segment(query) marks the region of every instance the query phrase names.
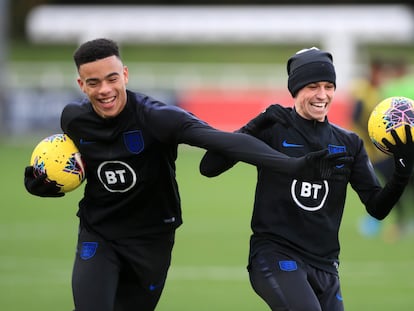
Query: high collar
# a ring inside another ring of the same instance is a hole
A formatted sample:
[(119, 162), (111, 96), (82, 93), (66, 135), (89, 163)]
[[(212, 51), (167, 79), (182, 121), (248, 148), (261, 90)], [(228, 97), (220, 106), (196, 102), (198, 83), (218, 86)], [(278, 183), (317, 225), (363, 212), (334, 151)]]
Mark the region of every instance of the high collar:
[(329, 125), (328, 119), (326, 116), (324, 121), (322, 122), (315, 120), (309, 120), (304, 118), (299, 115), (295, 109), (294, 109), (292, 113), (294, 121), (294, 126), (305, 139), (308, 143), (312, 151), (320, 150), (324, 148), (321, 143), (326, 140), (326, 136), (329, 136), (330, 131), (326, 129), (330, 126)]
[(303, 117), (298, 114), (295, 108), (293, 108), (293, 110), (292, 114), (295, 121), (296, 122), (309, 128), (316, 128), (323, 127), (327, 126), (329, 122), (327, 116), (325, 117), (324, 121), (311, 120), (303, 118)]

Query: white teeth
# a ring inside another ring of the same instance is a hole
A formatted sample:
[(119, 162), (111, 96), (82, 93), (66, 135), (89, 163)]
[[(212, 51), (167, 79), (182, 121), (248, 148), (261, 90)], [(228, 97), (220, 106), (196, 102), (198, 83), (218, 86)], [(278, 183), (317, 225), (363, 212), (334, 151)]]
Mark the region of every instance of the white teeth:
[(103, 103), (109, 103), (113, 101), (115, 97), (112, 97), (108, 99), (101, 99), (100, 101)]

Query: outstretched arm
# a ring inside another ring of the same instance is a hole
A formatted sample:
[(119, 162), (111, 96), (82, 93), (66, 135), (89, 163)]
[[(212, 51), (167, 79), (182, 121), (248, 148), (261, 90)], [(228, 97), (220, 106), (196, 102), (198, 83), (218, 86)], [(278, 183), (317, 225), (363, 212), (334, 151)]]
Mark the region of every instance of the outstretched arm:
[[(238, 161), (244, 162), (261, 167), (267, 167), (282, 172), (289, 172), (287, 166), (292, 165), (290, 170), (294, 169), (293, 166), (297, 165), (295, 159), (292, 159), (286, 155), (275, 150), (263, 142), (249, 135), (242, 133), (232, 133), (220, 131), (210, 127), (193, 125), (190, 131), (186, 131), (186, 135), (190, 135), (185, 138), (186, 143), (195, 146), (208, 150), (208, 157), (214, 161), (203, 162), (207, 165), (205, 173), (209, 176), (214, 167), (225, 167), (230, 168)], [(215, 164), (209, 167), (209, 162)], [(200, 170), (203, 165), (200, 163)]]
[(328, 150), (321, 150), (299, 158), (290, 157), (275, 150), (260, 140), (252, 136), (242, 133), (234, 133), (224, 132), (213, 128), (201, 120), (187, 112), (177, 107), (169, 107), (163, 106), (149, 116), (149, 122), (152, 126), (154, 135), (161, 141), (168, 143), (173, 140), (179, 143), (184, 143), (222, 154), (237, 161), (242, 161), (260, 167), (266, 167), (281, 173), (292, 174), (298, 176), (304, 176), (310, 179), (328, 179), (333, 175), (338, 176), (342, 174), (343, 169), (337, 169), (336, 165), (347, 163), (349, 159), (344, 158), (345, 153), (333, 154), (328, 154)]
[[(352, 158), (346, 157), (346, 153), (329, 154), (327, 149), (310, 153), (302, 157), (297, 158), (288, 156), (273, 149), (263, 142), (251, 136), (241, 133), (230, 133), (218, 131), (214, 129), (208, 129), (205, 128), (197, 130), (193, 129), (192, 134), (197, 133), (198, 144), (193, 142), (195, 146), (201, 147), (217, 153), (222, 153), (231, 159), (236, 159), (257, 166), (272, 169), (280, 173), (292, 175), (314, 180), (329, 179), (340, 179), (348, 173), (347, 166), (341, 166), (352, 161)], [(224, 159), (224, 166), (230, 166), (235, 164)], [(208, 175), (214, 176), (212, 169)], [(220, 169), (214, 172), (219, 173)]]
[(407, 185), (412, 174), (414, 163), (414, 142), (412, 138), (410, 125), (405, 125), (406, 143), (403, 143), (394, 130), (390, 131), (395, 141), (395, 145), (383, 138), (383, 142), (393, 154), (395, 166), (394, 174), (381, 191), (377, 193), (370, 199), (366, 205), (366, 209), (370, 215), (378, 219), (383, 219), (388, 215), (403, 193), (406, 186)]
[[(257, 137), (261, 131), (272, 126), (274, 123), (279, 123), (289, 127), (293, 121), (291, 115), (292, 108), (285, 108), (277, 104), (269, 106), (266, 110), (262, 112), (238, 130), (235, 132), (248, 134)], [(204, 155), (200, 163), (200, 171), (202, 175), (209, 177), (217, 176), (233, 167), (238, 161), (223, 154), (208, 150)]]

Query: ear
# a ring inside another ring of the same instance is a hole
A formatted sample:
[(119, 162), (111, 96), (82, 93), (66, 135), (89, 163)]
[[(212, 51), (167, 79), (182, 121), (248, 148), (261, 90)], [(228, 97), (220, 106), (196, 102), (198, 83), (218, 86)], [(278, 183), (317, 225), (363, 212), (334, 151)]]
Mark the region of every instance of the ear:
[(79, 87), (81, 90), (81, 91), (85, 93), (84, 88), (84, 83), (80, 77), (77, 78), (77, 82), (79, 86)]
[(126, 66), (124, 66), (123, 71), (124, 78), (125, 84), (127, 84), (129, 79), (129, 74), (128, 67)]

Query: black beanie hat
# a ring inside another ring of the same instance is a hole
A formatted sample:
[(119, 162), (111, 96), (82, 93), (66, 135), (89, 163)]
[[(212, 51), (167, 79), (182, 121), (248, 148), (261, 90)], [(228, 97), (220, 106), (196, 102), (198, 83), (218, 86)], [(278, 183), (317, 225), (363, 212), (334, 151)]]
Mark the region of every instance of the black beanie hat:
[(336, 86), (336, 79), (335, 68), (334, 68), (332, 55), (328, 52), (322, 51), (315, 47), (311, 47), (313, 48), (300, 50), (296, 54), (289, 58), (287, 65), (288, 79), (288, 88), (292, 96), (295, 97), (298, 91), (302, 88), (311, 83), (323, 81), (331, 82)]

